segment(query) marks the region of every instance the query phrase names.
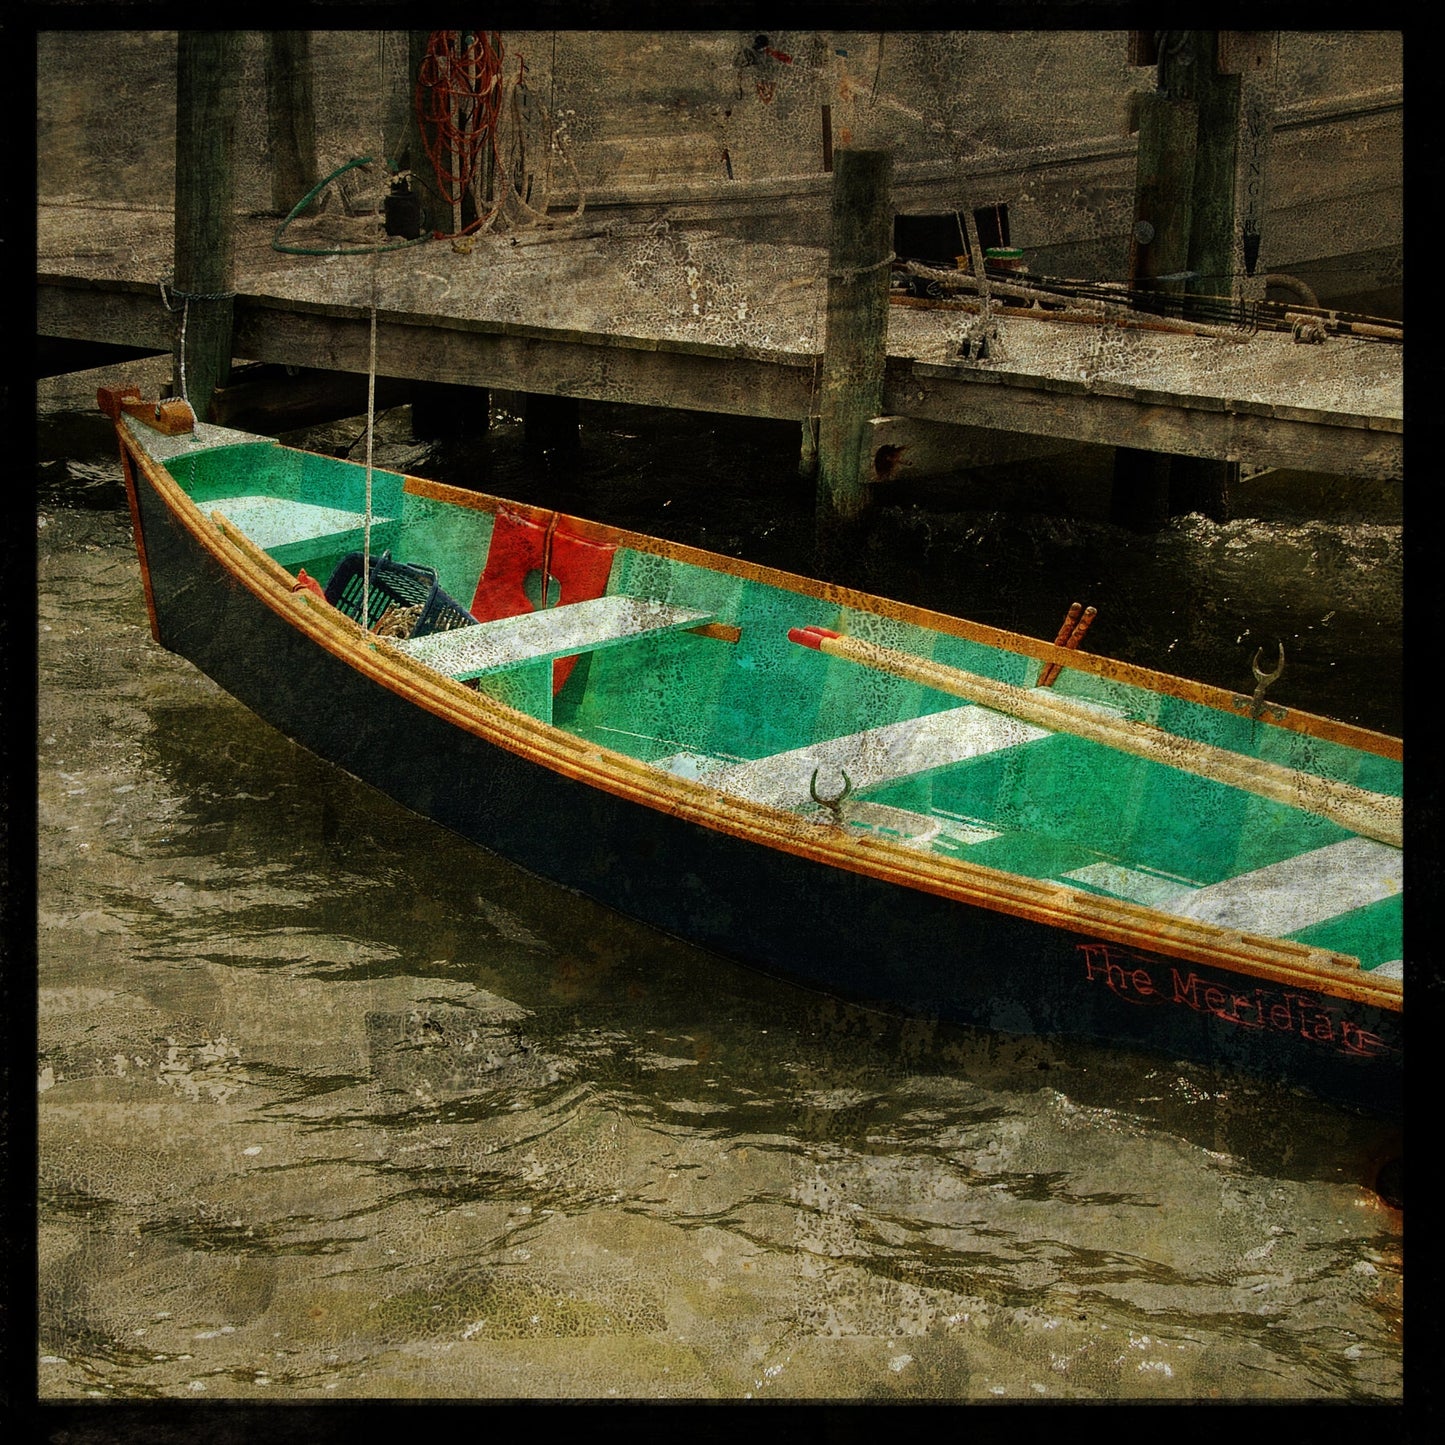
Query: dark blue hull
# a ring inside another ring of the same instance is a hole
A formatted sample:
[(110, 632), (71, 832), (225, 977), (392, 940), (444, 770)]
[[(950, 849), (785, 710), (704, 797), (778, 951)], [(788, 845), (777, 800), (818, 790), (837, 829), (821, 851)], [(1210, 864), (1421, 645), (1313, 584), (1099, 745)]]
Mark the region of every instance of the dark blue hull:
[(557, 884), (575, 889), (637, 920), (755, 967), (849, 999), (1018, 1035), (1060, 1036), (1144, 1048), (1168, 1057), (1303, 1087), (1327, 1099), (1393, 1116), (1403, 1108), (1400, 1013), (1137, 949), (828, 865), (666, 813), (553, 770), (453, 724), (362, 673), (294, 627), (236, 578), (177, 521), (137, 468), (137, 501), (155, 620), (161, 641), (286, 735), (427, 818)]

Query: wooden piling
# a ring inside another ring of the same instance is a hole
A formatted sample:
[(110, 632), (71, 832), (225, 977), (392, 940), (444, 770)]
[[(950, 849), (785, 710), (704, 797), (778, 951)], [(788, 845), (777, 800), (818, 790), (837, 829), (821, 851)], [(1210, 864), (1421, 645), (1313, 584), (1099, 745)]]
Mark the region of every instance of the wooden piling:
[(580, 447), (580, 407), (578, 399), (570, 396), (541, 393), (530, 393), (525, 396), (524, 419), (524, 444), (533, 449), (575, 451)]
[(1156, 531), (1163, 527), (1170, 513), (1171, 459), (1168, 455), (1135, 448), (1119, 447), (1115, 452), (1110, 504), (1110, 520), (1116, 524), (1143, 532)]
[(1139, 96), (1135, 217), (1130, 239), (1130, 287), (1165, 293), (1184, 291), (1183, 277), (1188, 267), (1199, 111), (1192, 100), (1156, 92)]
[(436, 174), (427, 154), (421, 127), (416, 116), (415, 97), (418, 80), (431, 38), (431, 31), (408, 31), (405, 73), (398, 78), (403, 88), (404, 120), (399, 160), (410, 173), (410, 189), (420, 202), (422, 231), (448, 233), (452, 230), (451, 204), (441, 194)]
[(488, 431), (490, 424), (490, 396), (487, 388), (455, 383), (415, 381), (411, 385), (412, 433), (417, 440), (457, 439), (480, 436)]
[(267, 101), (267, 128), (271, 175), (271, 206), (274, 213), (285, 217), (318, 182), (312, 60), (310, 31), (267, 31), (265, 38), (265, 82)]
[[(1158, 63), (1158, 91), (1138, 97), (1139, 129), (1135, 219), (1130, 258), (1130, 286), (1159, 292), (1243, 299), (1246, 280), (1256, 272), (1262, 237), (1263, 163), (1267, 145), (1268, 112), (1256, 73), (1271, 53), (1269, 45), (1211, 31), (1164, 32), (1151, 46), (1132, 45), (1130, 63)], [(1229, 494), (1239, 477), (1238, 462), (1175, 456), (1169, 468), (1164, 512), (1175, 515), (1196, 510), (1217, 520), (1228, 519)], [(1161, 469), (1122, 448), (1116, 466), (1113, 513), (1117, 520), (1148, 529), (1159, 524)], [(1251, 288), (1262, 296), (1261, 282)]]
[[(1198, 276), (1194, 287), (1201, 294), (1241, 301), (1263, 299), (1264, 285), (1260, 268), (1265, 170), (1271, 124), (1269, 75), (1272, 71), (1274, 36), (1267, 32), (1204, 32), (1197, 32), (1192, 78), (1199, 115), (1188, 268)], [(1238, 462), (1176, 457), (1171, 471), (1170, 508), (1175, 515), (1197, 510), (1218, 521), (1228, 520), (1230, 491), (1239, 483)]]
[(886, 352), (893, 217), (891, 201), (892, 158), (887, 151), (836, 149), (834, 156), (825, 333), (819, 396), (817, 517), (820, 535), (861, 517), (868, 506), (872, 458), (866, 454), (870, 420), (881, 413)]
[(233, 322), (235, 189), (234, 147), (242, 34), (238, 31), (180, 31), (178, 38), (177, 65), (174, 267), (168, 300), (176, 315), (174, 392), (186, 396), (198, 416), (207, 419), (214, 390), (229, 379)]

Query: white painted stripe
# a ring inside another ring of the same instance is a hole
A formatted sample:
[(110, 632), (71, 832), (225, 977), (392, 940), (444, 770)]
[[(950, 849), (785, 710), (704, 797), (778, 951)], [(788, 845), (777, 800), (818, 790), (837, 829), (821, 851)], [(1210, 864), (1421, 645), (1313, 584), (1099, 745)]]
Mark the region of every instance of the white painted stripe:
[(842, 807), (842, 821), (848, 830), (856, 834), (891, 838), (907, 846), (928, 848), (943, 829), (941, 820), (922, 813), (861, 800), (850, 800)]
[(1402, 887), (1402, 856), (1399, 850), (1364, 838), (1353, 838), (1200, 889), (1178, 884), (1142, 871), (1105, 863), (1089, 865), (1062, 876), (1174, 916), (1191, 918), (1251, 934), (1276, 938), (1395, 895)]
[[(969, 705), (807, 745), (798, 749), (705, 772), (702, 778), (717, 791), (773, 806), (790, 807), (810, 804), (810, 781), (818, 770), (817, 789), (821, 796), (834, 797), (842, 788), (842, 771), (846, 771), (855, 792), (895, 779), (914, 775), (1046, 737), (1050, 732), (980, 707)], [(667, 769), (673, 760), (667, 758), (656, 765)]]
[(1199, 889), (1145, 872), (1110, 863), (1096, 863), (1062, 875), (1065, 881), (1079, 881), (1123, 899), (1168, 913), (1177, 913)]
[(1368, 971), (1371, 976), (1381, 976), (1404, 981), (1404, 969), (1403, 960), (1397, 959), (1381, 963)]
[(1196, 890), (1182, 906), (1167, 911), (1238, 931), (1271, 936), (1283, 936), (1398, 894), (1403, 887), (1403, 855), (1401, 850), (1369, 839), (1356, 837)]

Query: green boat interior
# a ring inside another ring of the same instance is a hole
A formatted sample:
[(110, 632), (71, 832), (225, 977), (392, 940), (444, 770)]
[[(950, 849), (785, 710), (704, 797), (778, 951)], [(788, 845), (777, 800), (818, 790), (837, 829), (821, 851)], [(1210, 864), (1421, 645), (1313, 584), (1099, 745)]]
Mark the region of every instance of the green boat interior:
[[(364, 545), (380, 577), (383, 560), (427, 568), (458, 625), (393, 635), (396, 645), (430, 667), (586, 740), (723, 793), (834, 822), (850, 831), (1256, 935), (1281, 938), (1357, 958), (1362, 968), (1399, 976), (1402, 945), (1402, 851), (1322, 815), (1063, 730), (1054, 730), (795, 640), (799, 629), (820, 629), (1021, 689), (1039, 690), (1038, 659), (736, 573), (572, 529), (569, 519), (440, 501), (392, 471), (371, 471), (369, 538), (365, 467), (253, 440), (197, 448), (195, 439), (146, 438), (205, 516), (218, 511), (284, 567), (319, 590)], [(1397, 799), (1403, 787), (1400, 761), (1158, 692), (1066, 668), (1048, 691), (1106, 718), (1131, 720), (1234, 754)], [(370, 626), (385, 628), (385, 597), (367, 611)]]

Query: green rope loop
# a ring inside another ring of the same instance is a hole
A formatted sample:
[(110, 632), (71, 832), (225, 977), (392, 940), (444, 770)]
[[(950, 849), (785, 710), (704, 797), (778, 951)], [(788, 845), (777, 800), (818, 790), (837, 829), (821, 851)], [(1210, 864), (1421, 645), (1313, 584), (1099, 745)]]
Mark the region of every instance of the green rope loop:
[(410, 247), (431, 238), (424, 232), (416, 237), (378, 245), (354, 247), (305, 247), (282, 243), (281, 237), (287, 228), (326, 186), (350, 169), (373, 163), (374, 157), (366, 156), (351, 160), (334, 171), (311, 189), (283, 220), (272, 240), (272, 249), (289, 254), (314, 256), (380, 253)]

